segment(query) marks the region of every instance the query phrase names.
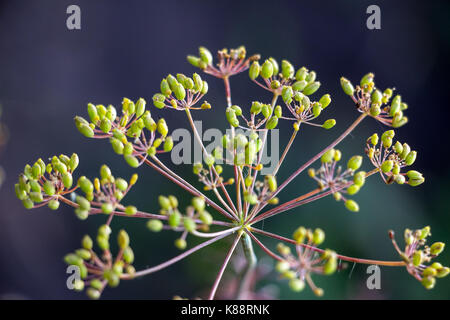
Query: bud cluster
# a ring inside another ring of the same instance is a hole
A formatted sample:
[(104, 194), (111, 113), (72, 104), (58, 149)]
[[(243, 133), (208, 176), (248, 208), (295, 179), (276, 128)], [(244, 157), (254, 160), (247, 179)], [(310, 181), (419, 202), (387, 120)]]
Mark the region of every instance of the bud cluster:
[[(141, 97), (136, 103), (125, 97), (122, 102), (122, 115), (118, 116), (115, 107), (110, 105), (106, 108), (102, 105), (94, 105), (89, 103), (87, 109), (91, 123), (79, 116), (75, 116), (75, 123), (79, 131), (88, 138), (109, 138), (113, 149), (118, 155), (123, 155), (125, 160), (131, 167), (135, 168), (141, 165), (147, 156), (153, 156), (157, 154), (171, 151), (173, 147), (173, 140), (168, 134), (169, 130), (166, 122), (163, 117), (156, 122), (151, 116), (151, 112), (145, 109), (146, 103)], [(144, 128), (148, 131), (147, 135), (144, 131)]]
[(357, 193), (365, 183), (366, 172), (362, 171), (357, 171), (360, 167), (362, 163), (362, 157), (358, 155), (353, 156), (348, 160), (346, 169), (344, 170), (338, 163), (341, 159), (342, 155), (340, 151), (336, 149), (330, 149), (321, 156), (321, 167), (316, 170), (312, 168), (308, 170), (309, 176), (318, 182), (319, 187), (322, 191), (327, 189), (331, 190), (336, 201), (344, 201), (346, 208), (350, 211), (355, 212), (359, 211), (359, 205), (353, 200), (347, 198), (342, 194), (353, 195)]
[(213, 56), (207, 48), (203, 47), (199, 47), (199, 56), (187, 55), (187, 61), (195, 67), (199, 68), (205, 72), (219, 78), (225, 78), (242, 72), (248, 69), (251, 62), (259, 60), (260, 56), (258, 54), (247, 57), (246, 49), (243, 45), (235, 49), (223, 49), (218, 51), (217, 55), (218, 61), (214, 67), (213, 62)]
[(54, 155), (47, 164), (40, 158), (32, 165), (27, 164), (24, 169), (24, 173), (20, 174), (18, 183), (15, 184), (15, 192), (18, 199), (21, 200), (25, 208), (30, 209), (42, 206), (47, 204), (50, 209), (57, 210), (60, 204), (59, 197), (68, 193), (72, 192), (71, 188), (73, 184), (73, 172), (78, 167), (79, 161), (78, 155), (74, 153), (71, 157), (62, 154), (58, 157)]
[[(226, 116), (227, 120), (232, 127), (241, 127), (238, 117), (241, 117), (246, 124), (245, 129), (249, 128), (253, 132), (258, 130), (262, 130), (261, 126), (265, 125), (265, 129), (271, 130), (276, 128), (278, 124), (278, 120), (282, 118), (282, 108), (278, 105), (273, 107), (269, 104), (265, 104), (257, 101), (253, 101), (250, 110), (250, 118), (248, 119), (244, 116), (242, 110), (239, 106), (235, 105), (231, 106), (226, 109)], [(261, 115), (260, 119), (255, 118), (259, 115)]]
[(93, 180), (93, 182), (85, 176), (81, 176), (78, 180), (78, 185), (84, 194), (84, 196), (73, 193), (72, 196), (77, 205), (75, 209), (75, 213), (79, 219), (87, 219), (90, 213), (98, 213), (111, 214), (117, 209), (123, 210), (126, 215), (135, 215), (137, 211), (136, 207), (132, 206), (123, 207), (120, 202), (136, 182), (138, 178), (137, 174), (133, 174), (129, 181), (122, 178), (113, 176), (110, 169), (107, 165), (102, 165), (100, 169), (100, 177)]
[(435, 286), (436, 278), (442, 278), (448, 275), (450, 271), (450, 267), (445, 267), (441, 264), (437, 262), (427, 265), (426, 264), (439, 255), (444, 249), (446, 243), (440, 242), (435, 242), (430, 246), (426, 245), (427, 237), (431, 235), (429, 226), (415, 230), (405, 229), (404, 233), (405, 249), (401, 251), (394, 238), (394, 232), (390, 230), (389, 235), (395, 248), (405, 263), (407, 271), (415, 278), (427, 289), (431, 289)]
[(117, 287), (122, 277), (132, 278), (135, 272), (135, 269), (132, 264), (134, 260), (134, 255), (133, 251), (129, 245), (130, 241), (128, 234), (125, 230), (120, 230), (118, 236), (117, 240), (119, 251), (115, 258), (112, 257), (110, 250), (110, 241), (111, 228), (106, 224), (99, 227), (97, 238), (96, 237), (98, 247), (102, 250), (102, 255), (98, 256), (93, 249), (93, 240), (86, 234), (82, 240), (82, 247), (76, 250), (72, 253), (67, 254), (64, 258), (66, 264), (78, 267), (80, 279), (75, 279), (73, 284), (76, 291), (82, 291), (86, 288), (86, 293), (90, 299), (99, 299), (106, 285), (113, 287)]
[(425, 179), (421, 173), (414, 170), (410, 170), (405, 173), (401, 173), (401, 169), (414, 163), (417, 156), (417, 152), (411, 150), (410, 146), (406, 143), (401, 144), (398, 140), (393, 144), (393, 139), (395, 135), (394, 130), (388, 130), (381, 135), (381, 141), (376, 133), (367, 139), (367, 143), (365, 151), (374, 166), (380, 170), (380, 173), (385, 183), (390, 184), (394, 182), (398, 184), (408, 184), (411, 186), (417, 186), (423, 183)]
[[(185, 249), (187, 245), (186, 238), (189, 233), (196, 233), (197, 228), (207, 232), (210, 226), (213, 221), (213, 217), (209, 212), (205, 210), (206, 204), (204, 198), (200, 197), (196, 197), (192, 198), (191, 205), (186, 208), (186, 214), (184, 215), (178, 210), (178, 201), (176, 197), (172, 195), (167, 196), (160, 195), (158, 199), (161, 208), (160, 213), (167, 217), (167, 227), (173, 230), (182, 232), (182, 236), (175, 240), (175, 245), (178, 249), (183, 250)], [(147, 226), (150, 231), (157, 232), (161, 231), (164, 227), (163, 221), (156, 219), (151, 219), (147, 221)]]
[(375, 86), (373, 73), (369, 73), (362, 77), (359, 85), (355, 88), (349, 80), (343, 77), (340, 80), (343, 90), (347, 95), (351, 96), (359, 111), (367, 114), (384, 124), (396, 128), (400, 127), (408, 122), (408, 118), (403, 113), (409, 106), (403, 102), (400, 95), (395, 95), (392, 99), (394, 89), (388, 88), (383, 91), (380, 90)]
[(208, 92), (208, 85), (206, 81), (202, 80), (200, 76), (195, 72), (191, 78), (183, 74), (179, 73), (175, 77), (170, 74), (160, 82), (160, 93), (156, 93), (153, 97), (153, 102), (154, 106), (160, 109), (167, 108), (171, 108), (177, 110), (192, 109), (210, 109), (211, 105), (205, 101), (199, 108), (192, 107)]
[(289, 247), (281, 243), (278, 244), (277, 249), (284, 259), (279, 261), (276, 266), (276, 271), (280, 273), (282, 277), (289, 280), (289, 285), (292, 290), (298, 292), (303, 290), (306, 282), (317, 296), (323, 296), (323, 289), (317, 287), (311, 278), (311, 274), (331, 275), (337, 270), (337, 256), (335, 252), (328, 249), (320, 253), (311, 249), (310, 246), (317, 246), (323, 243), (325, 239), (325, 233), (320, 229), (311, 230), (301, 226), (294, 231), (293, 238), (297, 243), (296, 248), (296, 255), (294, 255)]

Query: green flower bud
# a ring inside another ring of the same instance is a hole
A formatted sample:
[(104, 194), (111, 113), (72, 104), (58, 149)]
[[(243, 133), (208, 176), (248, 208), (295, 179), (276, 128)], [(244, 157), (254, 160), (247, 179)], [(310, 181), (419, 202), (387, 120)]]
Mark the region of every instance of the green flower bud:
[(196, 227), (195, 221), (188, 217), (184, 217), (183, 222), (184, 227), (186, 231), (191, 232), (195, 231)]
[(131, 216), (135, 215), (137, 212), (137, 208), (134, 206), (131, 205), (126, 207), (124, 212), (125, 212), (126, 215)]
[(55, 187), (51, 181), (49, 180), (47, 180), (43, 185), (43, 189), (45, 193), (49, 196), (53, 196), (55, 193), (56, 192)]
[(174, 143), (172, 137), (167, 137), (164, 142), (164, 146), (163, 147), (164, 151), (168, 152), (172, 150)]
[(370, 115), (374, 117), (378, 116), (381, 112), (381, 108), (379, 104), (373, 103), (372, 104), (369, 111)]
[(104, 202), (106, 203), (102, 203), (101, 208), (102, 212), (105, 214), (109, 214), (113, 212), (114, 211), (114, 207), (113, 204), (112, 204), (108, 202)]
[(336, 259), (330, 258), (325, 263), (323, 267), (323, 272), (325, 275), (329, 275), (334, 273), (336, 271), (337, 267), (337, 263)]
[(241, 116), (242, 114), (242, 109), (238, 106), (236, 105), (232, 105), (231, 107), (235, 112), (236, 116)]
[(332, 162), (335, 154), (335, 149), (328, 149), (321, 157), (321, 162), (324, 163), (328, 163)]
[(90, 251), (85, 249), (80, 249), (76, 250), (77, 257), (78, 256), (84, 260), (90, 260), (92, 256)]
[(291, 279), (289, 282), (289, 287), (290, 287), (292, 291), (297, 292), (301, 292), (305, 287), (305, 283), (303, 280), (295, 278), (296, 279)]
[(435, 284), (436, 281), (434, 277), (428, 276), (430, 277), (426, 277), (422, 278), (421, 282), (424, 287), (429, 290), (434, 288)]
[(369, 73), (365, 75), (361, 78), (360, 85), (363, 89), (364, 86), (368, 85), (373, 82), (374, 76), (374, 74), (373, 73)]
[(282, 74), (285, 79), (289, 79), (293, 77), (295, 72), (295, 70), (291, 63), (290, 62), (286, 60), (282, 60), (281, 66)]
[(358, 170), (362, 163), (362, 157), (360, 156), (352, 156), (354, 157), (350, 158), (347, 164), (348, 169), (355, 170), (353, 171)]
[(204, 198), (200, 197), (194, 197), (192, 200), (192, 204), (196, 211), (199, 212), (203, 212), (205, 208), (205, 202)]
[(274, 89), (278, 89), (280, 86), (281, 85), (279, 81), (277, 80), (272, 80), (270, 84), (270, 88)]
[(80, 266), (84, 265), (83, 259), (77, 255), (72, 253), (69, 253), (71, 254), (67, 254), (64, 258), (64, 262), (68, 265), (71, 265)]
[(179, 250), (184, 250), (186, 248), (187, 244), (185, 239), (179, 238), (177, 239), (176, 239), (174, 243), (176, 248), (181, 249)]
[(350, 199), (345, 202), (345, 204), (346, 208), (350, 211), (354, 212), (358, 212), (359, 210), (359, 205), (353, 200)]
[(176, 197), (172, 195), (169, 195), (168, 197), (172, 208), (177, 208), (178, 206), (178, 201)]
[(347, 188), (347, 192), (349, 195), (353, 195), (357, 193), (358, 191), (359, 193), (360, 187), (361, 186), (354, 184), (352, 185), (351, 186)]
[(420, 235), (419, 239), (421, 240), (426, 238), (430, 233), (431, 229), (430, 226), (427, 226), (423, 228), (420, 231)]
[(414, 163), (416, 159), (417, 153), (416, 151), (412, 151), (406, 156), (405, 160), (405, 164), (409, 166), (413, 164)]
[(436, 277), (441, 278), (446, 277), (450, 272), (450, 268), (446, 267), (440, 267), (442, 268), (438, 268), (437, 271)]
[(272, 113), (272, 107), (270, 105), (264, 104), (262, 106), (262, 110), (261, 110), (263, 115), (266, 119), (270, 117)]
[(158, 232), (162, 230), (163, 228), (163, 224), (160, 220), (156, 219), (152, 219), (147, 221), (147, 227), (150, 231), (154, 232)]
[(102, 179), (102, 180), (106, 180), (108, 181), (112, 178), (112, 174), (110, 168), (106, 165), (105, 164), (101, 166), (100, 171), (100, 175)]
[(423, 178), (422, 174), (420, 172), (413, 170), (411, 170), (406, 173), (406, 174), (409, 179), (419, 179)]
[(433, 268), (430, 266), (428, 267), (423, 271), (422, 275), (425, 277), (431, 276), (433, 277), (437, 275), (437, 271)]
[(97, 108), (92, 103), (88, 103), (87, 107), (87, 111), (90, 119), (92, 123), (95, 123), (100, 119), (98, 114), (97, 112)]
[(41, 188), (39, 183), (35, 180), (29, 180), (29, 184), (31, 189), (31, 191), (36, 192), (41, 192)]
[(290, 265), (288, 261), (282, 260), (284, 261), (278, 261), (275, 267), (275, 270), (280, 273), (284, 273), (284, 272), (289, 270), (290, 269)]
[(402, 144), (398, 141), (394, 144), (394, 147), (393, 147), (396, 153), (400, 155), (400, 153), (401, 155), (403, 151), (403, 147)]
[(89, 211), (78, 208), (74, 210), (75, 213), (78, 219), (79, 218), (81, 220), (85, 220), (87, 219), (89, 215)]
[(43, 196), (41, 192), (30, 192), (29, 195), (30, 198), (33, 202), (38, 203), (42, 202), (43, 200)]
[(258, 198), (256, 194), (248, 192), (244, 192), (244, 198), (245, 202), (249, 203), (250, 205), (254, 205), (258, 203)]
[(336, 122), (336, 120), (334, 119), (330, 119), (326, 120), (323, 124), (322, 127), (326, 129), (330, 129), (335, 126)]
[(199, 219), (206, 225), (211, 225), (213, 221), (213, 218), (211, 214), (206, 211), (204, 211), (199, 214)]
[(274, 76), (278, 75), (279, 71), (279, 66), (276, 60), (272, 57), (271, 57), (267, 60), (269, 60), (273, 67), (273, 74)]
[(312, 106), (312, 112), (314, 116), (314, 117), (318, 117), (320, 114), (322, 110), (322, 108), (320, 104), (321, 103), (315, 102), (314, 102)]
[(292, 101), (293, 92), (293, 88), (289, 86), (283, 86), (281, 95), (283, 100), (286, 104), (290, 104)]
[(445, 247), (445, 243), (441, 242), (437, 242), (432, 244), (430, 248), (430, 252), (431, 254), (436, 256), (440, 254), (444, 249)]
[(134, 253), (132, 249), (130, 247), (126, 247), (123, 252), (123, 257), (125, 262), (129, 264), (132, 264), (134, 260)]
[(350, 81), (343, 77), (341, 77), (340, 82), (343, 90), (347, 95), (352, 96), (353, 96), (354, 92), (354, 88)]
[(295, 77), (297, 81), (301, 81), (305, 80), (308, 73), (308, 69), (304, 67), (303, 67), (299, 69), (298, 69), (296, 73)]
[(135, 156), (131, 155), (125, 155), (124, 158), (128, 165), (129, 165), (134, 168), (137, 168), (139, 165), (139, 161)]
[(311, 95), (316, 92), (319, 88), (321, 84), (320, 82), (316, 81), (317, 82), (313, 82), (307, 85), (303, 91), (303, 94), (307, 95)]
[(115, 178), (115, 184), (116, 188), (123, 192), (127, 190), (128, 186), (128, 182), (125, 180), (121, 178), (117, 178), (116, 180)]
[(48, 207), (52, 210), (56, 210), (58, 209), (60, 204), (58, 200), (54, 199), (53, 199), (48, 202)]
[(177, 211), (175, 211), (170, 214), (168, 221), (169, 226), (172, 226), (170, 227), (175, 228), (179, 226), (181, 222), (181, 214)]
[(93, 137), (94, 136), (94, 132), (92, 128), (89, 125), (83, 124), (77, 127), (80, 133), (89, 138)]
[(266, 129), (272, 130), (273, 129), (277, 126), (278, 122), (278, 117), (276, 116), (271, 117), (267, 122), (266, 125)]
[(365, 181), (365, 174), (367, 174), (363, 171), (358, 171), (354, 176), (354, 183), (360, 187), (364, 185)]
[(200, 59), (208, 65), (211, 65), (213, 60), (213, 57), (211, 53), (207, 48), (203, 47), (199, 47), (199, 51)]
[(253, 101), (252, 104), (250, 111), (251, 113), (256, 114), (256, 115), (260, 113), (262, 109), (262, 107), (261, 103), (257, 102), (258, 101)]
[(322, 109), (325, 109), (331, 102), (331, 98), (329, 94), (325, 94), (324, 97), (323, 95), (319, 101), (320, 105), (321, 103)]
[(393, 98), (392, 103), (390, 109), (390, 113), (389, 111), (390, 116), (394, 116), (396, 113), (400, 111), (401, 107), (401, 96), (399, 95), (397, 95)]
[(167, 210), (171, 209), (171, 204), (170, 199), (164, 196), (160, 195), (158, 198), (159, 204), (162, 209)]
[(312, 241), (313, 239), (314, 244), (318, 245), (322, 244), (325, 239), (325, 234), (323, 230), (319, 228), (317, 228), (314, 230), (313, 237)]
[(129, 242), (130, 242), (129, 236), (126, 231), (122, 229), (122, 230), (119, 231), (118, 238), (118, 242), (119, 248), (124, 249), (129, 246)]
[(200, 63), (201, 59), (199, 57), (191, 56), (193, 55), (188, 55), (187, 57), (187, 61), (192, 65), (195, 67), (200, 67)]
[(77, 196), (76, 198), (76, 202), (82, 210), (90, 211), (91, 205), (89, 201), (85, 198), (81, 196)]
[(175, 97), (179, 100), (184, 100), (185, 96), (186, 96), (186, 92), (184, 86), (182, 84), (178, 83), (175, 87), (173, 91), (174, 91)]
[(278, 118), (282, 117), (282, 109), (280, 105), (277, 105), (274, 110), (274, 115), (278, 117)]
[(23, 206), (27, 209), (31, 209), (35, 206), (34, 205), (33, 201), (29, 198), (25, 198), (22, 202)]
[(85, 235), (82, 240), (82, 247), (87, 250), (91, 250), (93, 246), (93, 242), (90, 236), (86, 235)]
[(394, 178), (394, 180), (396, 183), (401, 185), (404, 184), (406, 179), (405, 178), (403, 175), (395, 175)]
[(111, 129), (112, 125), (109, 119), (105, 118), (103, 118), (100, 123), (100, 129), (105, 133), (109, 133)]
[(254, 61), (251, 65), (249, 69), (249, 76), (251, 80), (254, 80), (259, 76), (261, 68), (258, 62), (259, 61)]
[(266, 175), (265, 177), (265, 181), (268, 187), (270, 192), (272, 192), (276, 191), (277, 187), (277, 182), (275, 177), (271, 175)]
[(306, 236), (307, 232), (307, 231), (303, 226), (299, 226), (301, 227), (297, 228), (293, 234), (293, 239), (298, 243), (303, 243), (304, 240)]
[(416, 250), (413, 255), (412, 260), (414, 266), (418, 266), (422, 263), (424, 256), (422, 251), (420, 250)]
[(239, 125), (239, 122), (236, 116), (236, 114), (235, 110), (230, 107), (229, 106), (226, 110), (226, 117), (231, 126), (236, 127)]
[(261, 68), (261, 77), (265, 79), (271, 78), (274, 73), (274, 68), (272, 63), (268, 60), (266, 60), (263, 64)]
[(380, 90), (375, 90), (374, 92), (373, 90), (371, 97), (372, 103), (381, 104), (383, 95)]
[(83, 176), (79, 178), (78, 183), (81, 189), (85, 194), (89, 194), (93, 193), (94, 188), (92, 182), (84, 176)]
[(382, 163), (381, 168), (382, 172), (387, 173), (387, 172), (391, 172), (392, 168), (393, 170), (394, 162), (391, 160), (386, 160)]

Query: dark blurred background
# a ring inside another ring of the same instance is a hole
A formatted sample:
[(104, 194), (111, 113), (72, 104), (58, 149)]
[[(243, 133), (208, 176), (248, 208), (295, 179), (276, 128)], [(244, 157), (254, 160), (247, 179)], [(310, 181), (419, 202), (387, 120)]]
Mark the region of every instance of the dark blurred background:
[[(116, 175), (129, 177), (134, 171), (115, 155), (107, 142), (86, 139), (79, 134), (73, 124), (74, 114), (85, 116), (87, 102), (119, 105), (123, 96), (135, 99), (142, 97), (150, 103), (162, 77), (179, 72), (190, 74), (196, 70), (185, 61), (186, 54), (196, 54), (199, 44), (214, 50), (245, 45), (249, 54), (260, 53), (264, 58), (289, 59), (297, 68), (304, 65), (316, 71), (322, 86), (317, 96), (329, 92), (334, 100), (322, 119), (337, 118), (337, 125), (331, 132), (310, 127), (303, 129), (280, 173), (280, 180), (329, 143), (357, 117), (351, 102), (340, 89), (339, 77), (343, 75), (357, 83), (362, 75), (370, 71), (376, 73), (376, 84), (382, 88), (395, 86), (411, 108), (406, 111), (411, 123), (397, 131), (397, 137), (419, 151), (415, 166), (426, 175), (426, 183), (417, 188), (384, 185), (379, 177), (373, 177), (355, 198), (362, 208), (358, 214), (349, 213), (342, 204), (327, 198), (265, 221), (263, 229), (289, 236), (296, 226), (321, 227), (328, 234), (324, 245), (346, 255), (391, 260), (398, 258), (387, 236), (387, 229), (395, 230), (401, 243), (403, 229), (431, 225), (434, 241), (449, 241), (450, 154), (448, 145), (449, 93), (450, 3), (445, 1), (132, 1), (92, 0), (1, 1), (0, 8), (0, 103), (3, 108), (2, 120), (9, 129), (9, 141), (0, 154), (0, 163), (6, 171), (6, 179), (0, 190), (0, 298), (79, 299), (85, 295), (67, 290), (63, 255), (79, 247), (79, 241), (85, 233), (94, 234), (105, 217), (95, 217), (80, 222), (67, 206), (54, 213), (46, 208), (27, 211), (15, 197), (13, 186), (25, 164), (57, 154), (77, 152), (81, 160), (77, 173), (95, 177), (102, 163), (108, 163)], [(121, 299), (169, 299), (176, 295), (192, 298), (203, 294), (211, 285), (229, 245), (225, 241), (160, 272), (135, 281), (122, 282), (119, 288), (105, 290), (104, 298)], [(449, 278), (437, 281), (435, 290), (427, 291), (402, 268), (381, 268), (381, 290), (367, 290), (366, 285), (366, 265), (350, 265), (348, 269), (329, 277), (315, 277), (329, 299), (449, 299)], [(119, 218), (113, 221), (114, 232), (123, 227), (130, 231), (138, 269), (157, 264), (179, 253), (172, 245), (176, 236), (172, 232), (150, 233), (142, 220)], [(146, 167), (141, 167), (139, 181), (124, 201), (150, 212), (157, 212), (157, 194), (177, 194), (185, 205), (189, 200), (188, 194)], [(195, 118), (204, 120), (204, 127), (224, 128), (224, 92), (221, 80), (204, 75), (211, 87), (207, 99), (213, 106), (213, 110), (193, 114)], [(231, 79), (233, 102), (246, 108), (252, 100), (269, 101), (270, 95), (250, 82), (246, 73)], [(339, 146), (346, 158), (362, 152), (365, 138), (374, 133), (387, 129), (369, 118)], [(270, 272), (256, 288), (268, 285), (283, 299), (313, 298), (310, 289), (295, 295)], [(302, 174), (281, 195), (282, 201), (315, 188), (313, 181)], [(71, 3), (81, 7), (81, 30), (70, 31), (66, 27), (66, 9)], [(368, 30), (366, 8), (373, 3), (381, 7), (381, 30)], [(189, 125), (182, 113), (153, 110), (156, 117), (164, 116), (172, 129)], [(195, 183), (190, 166), (177, 166), (177, 171)], [(287, 143), (290, 134), (290, 126), (281, 130), (281, 138)], [(438, 259), (448, 266), (450, 256), (448, 249)], [(271, 248), (277, 243), (264, 239)], [(364, 168), (371, 170), (367, 160)]]

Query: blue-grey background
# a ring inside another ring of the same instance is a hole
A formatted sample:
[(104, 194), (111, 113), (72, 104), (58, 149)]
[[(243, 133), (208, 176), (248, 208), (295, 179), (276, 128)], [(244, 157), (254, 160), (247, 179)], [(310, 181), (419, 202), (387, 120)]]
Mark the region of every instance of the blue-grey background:
[[(195, 53), (201, 44), (215, 51), (224, 47), (246, 46), (248, 53), (290, 60), (297, 68), (304, 65), (317, 73), (322, 86), (318, 94), (331, 93), (333, 100), (323, 119), (335, 117), (338, 125), (331, 131), (309, 128), (302, 130), (279, 176), (280, 181), (344, 130), (357, 116), (350, 101), (339, 88), (339, 77), (343, 75), (356, 82), (367, 72), (373, 71), (379, 87), (395, 86), (411, 107), (406, 111), (411, 123), (397, 131), (397, 137), (419, 151), (415, 166), (426, 175), (426, 184), (416, 188), (384, 185), (378, 177), (373, 177), (355, 198), (360, 203), (361, 211), (357, 214), (347, 212), (342, 204), (328, 198), (265, 221), (264, 229), (287, 236), (299, 225), (324, 228), (328, 237), (323, 245), (346, 255), (393, 260), (398, 259), (387, 237), (387, 229), (395, 229), (400, 239), (403, 229), (431, 225), (434, 240), (449, 241), (450, 154), (448, 145), (449, 93), (448, 58), (450, 42), (450, 3), (442, 1), (157, 1), (55, 0), (0, 2), (0, 102), (3, 107), (2, 121), (9, 127), (10, 140), (0, 154), (0, 163), (6, 170), (7, 178), (0, 192), (0, 298), (79, 299), (85, 295), (67, 290), (63, 255), (78, 247), (81, 237), (86, 233), (93, 235), (105, 217), (95, 217), (82, 222), (75, 217), (71, 208), (63, 207), (56, 213), (44, 208), (27, 212), (14, 196), (13, 185), (25, 164), (55, 154), (77, 152), (82, 160), (77, 173), (93, 177), (102, 163), (108, 163), (117, 175), (130, 176), (134, 171), (115, 155), (106, 141), (88, 140), (79, 134), (72, 123), (74, 115), (86, 115), (85, 107), (88, 102), (119, 105), (122, 97), (150, 99), (159, 87), (160, 79), (170, 73), (197, 71), (185, 61), (186, 54)], [(115, 299), (169, 299), (175, 295), (190, 297), (203, 296), (212, 283), (229, 244), (225, 241), (159, 273), (138, 280), (121, 283), (119, 288), (106, 290), (103, 297)], [(350, 267), (331, 277), (315, 277), (329, 299), (449, 299), (449, 279), (438, 280), (435, 290), (428, 292), (402, 268), (381, 268), (381, 290), (368, 291), (366, 287), (366, 266)], [(114, 230), (124, 227), (130, 232), (138, 269), (157, 264), (177, 254), (172, 244), (175, 236), (172, 232), (148, 233), (142, 220), (113, 219)], [(124, 201), (151, 212), (158, 211), (157, 194), (177, 194), (185, 205), (189, 200), (188, 194), (146, 167), (141, 167), (139, 182)], [(224, 94), (222, 81), (205, 75), (211, 86), (207, 99), (213, 106), (212, 110), (193, 114), (210, 127), (224, 128)], [(251, 82), (246, 73), (231, 79), (233, 102), (245, 108), (253, 100), (269, 101), (270, 96)], [(382, 132), (385, 128), (369, 118), (339, 146), (346, 158), (363, 151), (364, 139), (374, 132)], [(310, 289), (295, 295), (272, 273), (259, 285), (274, 284), (280, 289), (278, 298), (291, 299), (313, 298)], [(280, 198), (285, 201), (316, 186), (306, 175), (300, 175)], [(366, 7), (376, 3), (381, 7), (382, 30), (366, 29)], [(66, 7), (75, 3), (81, 7), (81, 30), (69, 31), (66, 27)], [(186, 127), (188, 123), (182, 113), (156, 110), (154, 115), (165, 117), (171, 128)], [(194, 181), (190, 166), (177, 166), (176, 171)], [(287, 143), (291, 125), (282, 129), (282, 138)], [(449, 265), (450, 254), (446, 251), (439, 259)], [(272, 248), (275, 242), (262, 238)], [(371, 170), (367, 160), (364, 168)]]

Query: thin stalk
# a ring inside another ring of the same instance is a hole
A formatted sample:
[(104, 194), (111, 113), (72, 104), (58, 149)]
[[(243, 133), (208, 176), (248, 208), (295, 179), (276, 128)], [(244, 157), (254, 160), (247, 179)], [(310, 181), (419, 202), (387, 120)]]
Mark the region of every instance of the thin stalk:
[(246, 256), (247, 264), (245, 270), (244, 269), (242, 280), (238, 291), (237, 300), (241, 300), (245, 298), (245, 293), (249, 290), (251, 279), (257, 264), (257, 260), (252, 243), (251, 239), (246, 231), (243, 235), (242, 242), (244, 254), (245, 258)]
[[(201, 138), (195, 126), (194, 121), (190, 112), (189, 108), (186, 108), (186, 113), (191, 127), (193, 131), (197, 141), (201, 147), (203, 152), (206, 157), (208, 154), (205, 147), (204, 146)], [(229, 200), (230, 204), (233, 208), (235, 211), (235, 217), (237, 220), (238, 213), (231, 200), (226, 189), (223, 184), (224, 183), (220, 183), (221, 188), (226, 196), (227, 200)], [(219, 176), (217, 172), (214, 167), (215, 166), (212, 166), (212, 170), (217, 178), (219, 178)]]
[(125, 279), (131, 279), (147, 275), (156, 272), (165, 268), (183, 259), (193, 253), (219, 240), (233, 233), (231, 230), (230, 232), (222, 234), (212, 239), (206, 241), (192, 248), (173, 258), (165, 262), (153, 267), (139, 271), (132, 275), (124, 275), (120, 278)]
[(239, 232), (234, 241), (225, 258), (224, 262), (221, 267), (208, 297), (208, 300), (213, 300), (222, 277), (225, 270), (234, 251), (243, 233)]
[(215, 209), (220, 213), (226, 217), (232, 220), (237, 220), (232, 217), (229, 213), (219, 206), (213, 201), (206, 196), (201, 192), (177, 175), (163, 164), (155, 157), (156, 161), (168, 172), (166, 172), (157, 166), (147, 159), (145, 159), (145, 163), (149, 165), (156, 170), (175, 183), (192, 194), (196, 196), (203, 197), (208, 204)]
[[(405, 266), (405, 261), (388, 261), (367, 259), (363, 259), (352, 257), (337, 254), (337, 258), (345, 261), (363, 264), (367, 264), (371, 265), (373, 264), (382, 266), (401, 267)], [(312, 246), (302, 243), (298, 243), (294, 240), (287, 238), (265, 231), (252, 227), (250, 231), (257, 233), (288, 243), (300, 246), (319, 253), (323, 253), (325, 250)]]

